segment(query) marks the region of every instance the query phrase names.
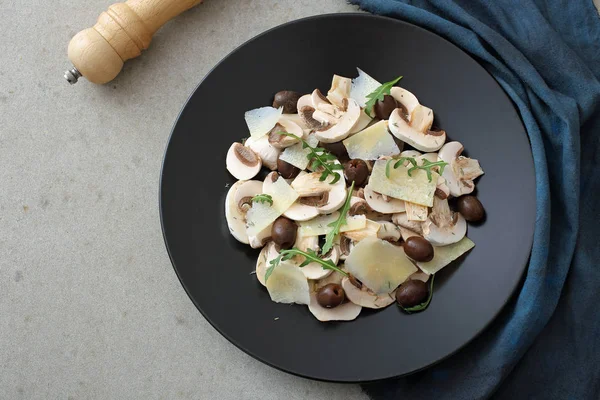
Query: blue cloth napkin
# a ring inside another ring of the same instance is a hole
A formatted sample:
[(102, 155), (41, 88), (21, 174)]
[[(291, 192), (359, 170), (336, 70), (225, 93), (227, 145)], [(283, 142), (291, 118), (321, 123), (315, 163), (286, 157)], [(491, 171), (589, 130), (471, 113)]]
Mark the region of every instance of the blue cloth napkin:
[(499, 399), (600, 399), (600, 48), (600, 18), (591, 0), (350, 0), (367, 11), (400, 19), (423, 27), (448, 39), (469, 53), (492, 74), (517, 105), (527, 129), (535, 161), (537, 189), (537, 214), (533, 250), (523, 287), (492, 325), (480, 336), (456, 355), (425, 371), (404, 378), (363, 386), (364, 390), (374, 399), (476, 399), (493, 397)]

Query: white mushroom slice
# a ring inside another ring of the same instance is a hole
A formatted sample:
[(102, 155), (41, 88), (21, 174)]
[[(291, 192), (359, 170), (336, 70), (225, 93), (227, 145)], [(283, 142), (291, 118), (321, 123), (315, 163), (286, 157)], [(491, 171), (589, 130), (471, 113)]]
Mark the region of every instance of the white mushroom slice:
[(377, 295), (371, 291), (364, 285), (360, 289), (353, 285), (348, 278), (343, 278), (341, 285), (344, 290), (346, 297), (353, 303), (366, 308), (377, 309), (387, 307), (395, 301), (395, 292), (382, 294), (383, 295)]
[(383, 120), (344, 140), (343, 143), (346, 148), (350, 158), (366, 160), (375, 160), (385, 156), (393, 156), (399, 154), (400, 150), (394, 140), (388, 131), (387, 121)]
[(271, 131), (271, 130), (279, 120), (283, 112), (283, 107), (276, 109), (272, 107), (261, 107), (263, 108), (254, 109), (245, 113), (244, 117), (251, 136), (257, 138), (265, 135)]
[(404, 253), (402, 247), (394, 245), (386, 241), (375, 238), (366, 238), (356, 245), (346, 260), (345, 265), (346, 269), (377, 295), (387, 294), (394, 290), (400, 284), (405, 281), (407, 277), (418, 270)]
[(226, 165), (227, 169), (233, 176), (239, 180), (248, 180), (257, 175), (261, 168), (262, 162), (259, 156), (251, 149), (239, 143), (233, 143), (227, 152), (226, 161)]
[(389, 197), (388, 196), (386, 200), (380, 193), (373, 191), (370, 185), (365, 185), (364, 192), (365, 200), (368, 204), (371, 209), (380, 213), (389, 214), (399, 213), (405, 211), (405, 201)]
[(352, 85), (350, 93), (350, 97), (358, 102), (361, 107), (365, 107), (366, 103), (368, 100), (367, 96), (378, 88), (382, 84), (367, 74), (359, 68), (357, 68), (358, 72), (358, 77), (352, 80)]
[(287, 183), (282, 177), (273, 182), (272, 178), (275, 172), (268, 175), (263, 184), (263, 193), (270, 195), (272, 199), (273, 203), (260, 203), (254, 202), (251, 208), (247, 213), (246, 218), (246, 226), (248, 235), (258, 235), (260, 232), (271, 224), (281, 215), (297, 200), (298, 195)]
[[(410, 157), (417, 158), (422, 156), (422, 153), (419, 152), (415, 150), (407, 150), (400, 153), (401, 158), (402, 157)], [(408, 162), (409, 161), (405, 162), (408, 163)]]
[(253, 151), (261, 158), (262, 164), (271, 170), (277, 170), (277, 160), (281, 152), (279, 149), (274, 147), (269, 141), (269, 135), (265, 135), (258, 138), (254, 137), (250, 137), (246, 140), (245, 145)]
[(397, 242), (401, 238), (401, 234), (400, 230), (396, 225), (391, 222), (382, 221), (378, 223), (381, 225), (377, 235), (378, 238), (392, 242)]
[(355, 125), (350, 131), (349, 136), (353, 135), (367, 128), (369, 125), (373, 120), (370, 116), (365, 113), (364, 109), (362, 109), (360, 115), (359, 119)]
[(426, 133), (431, 129), (434, 117), (433, 110), (427, 107), (420, 105), (416, 106), (410, 114), (410, 126), (416, 130), (420, 132)]
[(249, 236), (249, 243), (251, 247), (256, 249), (261, 248), (269, 241), (271, 240), (271, 236), (272, 224), (271, 224), (265, 228), (260, 232), (258, 234)]
[(420, 235), (413, 231), (404, 227), (400, 226), (397, 228), (399, 228), (402, 238), (405, 242), (408, 238), (415, 236), (419, 236), (420, 238)]
[(332, 321), (350, 321), (357, 318), (361, 311), (362, 307), (350, 302), (345, 303), (333, 308), (326, 308), (319, 305), (317, 301), (315, 293), (310, 293), (310, 299), (309, 310), (318, 320), (323, 322)]
[(415, 108), (420, 104), (416, 96), (412, 93), (407, 90), (400, 87), (392, 87), (390, 91), (390, 95), (397, 101), (403, 105), (406, 109), (409, 115), (410, 115)]
[(313, 116), (316, 111), (314, 107), (308, 106), (303, 106), (305, 107), (299, 108), (298, 113), (304, 124), (308, 129), (313, 130), (320, 130), (325, 129), (329, 127), (329, 125), (320, 121), (316, 120)]
[[(304, 237), (315, 237), (321, 235), (325, 235), (332, 231), (333, 227), (329, 226), (337, 220), (339, 216), (339, 212), (336, 211), (328, 215), (322, 215), (313, 219), (299, 223), (299, 233)], [(354, 216), (346, 216), (346, 223), (340, 227), (340, 232), (348, 233), (351, 231), (358, 231), (364, 229), (367, 225), (367, 221), (364, 215), (358, 215)]]
[(266, 282), (266, 286), (272, 301), (279, 303), (285, 303), (310, 304), (310, 297), (308, 281), (300, 269), (296, 266), (284, 263), (281, 263), (275, 268)]
[(329, 175), (325, 180), (321, 181), (322, 172), (314, 172), (310, 173), (300, 173), (292, 182), (291, 186), (296, 190), (300, 197), (321, 196), (324, 192), (328, 192), (341, 182), (341, 184), (345, 185), (344, 178), (341, 176), (339, 181), (332, 185), (329, 183), (334, 180), (334, 175)]
[[(332, 104), (326, 103), (322, 103), (317, 106), (317, 111), (319, 111), (327, 114), (331, 117), (333, 117), (333, 121), (338, 122), (340, 118), (344, 115), (345, 109), (344, 110)], [(343, 106), (347, 106), (346, 102), (343, 102)]]
[[(330, 269), (324, 269), (320, 263), (313, 262), (301, 268), (302, 271), (307, 278), (315, 280), (324, 278), (330, 275), (334, 271)], [(324, 260), (331, 260), (336, 266), (339, 260), (340, 252), (339, 247), (334, 246), (326, 257), (323, 257)]]
[(361, 109), (355, 100), (351, 99), (347, 99), (348, 107), (347, 105), (347, 110), (336, 124), (325, 129), (318, 129), (315, 133), (316, 137), (321, 141), (325, 143), (331, 143), (340, 141), (344, 139), (348, 136), (350, 131), (358, 121), (360, 117)]
[[(303, 147), (303, 143), (299, 143), (285, 149), (280, 155), (280, 159), (302, 170), (306, 169), (310, 161), (308, 158), (309, 152), (310, 154), (310, 149)], [(315, 136), (311, 134), (306, 137), (306, 142), (312, 147), (316, 147), (318, 144), (318, 140)]]
[[(361, 229), (352, 230), (344, 231), (343, 235), (355, 242), (359, 242), (367, 238), (376, 238), (379, 232), (380, 228), (380, 223), (366, 219), (365, 222), (365, 227)], [(365, 216), (356, 216), (354, 217), (347, 217), (347, 221), (351, 218), (357, 218)]]
[(436, 153), (425, 153), (416, 158), (420, 165), (421, 164), (423, 163), (422, 160), (428, 160), (428, 161), (433, 163), (438, 161), (438, 154)]
[(352, 82), (350, 78), (343, 77), (338, 75), (333, 75), (331, 87), (327, 94), (327, 99), (333, 104), (339, 107), (343, 107), (343, 99), (350, 97), (350, 93)]
[(446, 185), (446, 180), (443, 176), (439, 176), (438, 179), (436, 187), (435, 196), (441, 199), (447, 199), (450, 195), (450, 190), (447, 184)]
[[(316, 217), (320, 214), (317, 207), (301, 203), (301, 198), (296, 201), (283, 215), (288, 218), (295, 221), (307, 221), (312, 219)], [(312, 197), (304, 199), (310, 199), (314, 197)]]
[(279, 252), (277, 251), (277, 247), (274, 242), (270, 242), (261, 249), (258, 257), (255, 270), (257, 278), (262, 285), (265, 286), (265, 277), (266, 271), (270, 266), (270, 262), (279, 256)]
[(275, 126), (269, 134), (268, 136), (268, 140), (271, 145), (279, 149), (283, 149), (291, 146), (300, 142), (296, 138), (280, 134), (282, 132), (292, 134), (300, 138), (304, 138), (304, 132), (302, 128), (297, 124), (291, 121), (287, 120), (281, 119)]
[(239, 181), (231, 187), (237, 187), (237, 189), (234, 193), (234, 201), (237, 205), (241, 213), (243, 213), (245, 219), (245, 213), (249, 210), (252, 205), (252, 198), (257, 195), (262, 193), (263, 186), (263, 182), (256, 180), (252, 180), (248, 181)]
[(475, 245), (469, 238), (465, 237), (457, 243), (442, 247), (434, 247), (434, 258), (428, 262), (417, 262), (417, 264), (422, 271), (429, 274), (434, 274), (461, 256), (468, 251), (472, 249)]
[(391, 167), (389, 169), (389, 179), (386, 174), (387, 160), (376, 161), (369, 179), (369, 185), (373, 191), (398, 199), (408, 201), (430, 207), (433, 205), (433, 199), (437, 181), (438, 174), (433, 171), (431, 180), (430, 182), (425, 170), (418, 170), (412, 171), (411, 175), (408, 174), (409, 167), (400, 166), (396, 169)]
[(313, 114), (313, 118), (317, 121), (318, 121), (328, 126), (337, 124), (339, 121), (339, 119), (328, 113), (318, 110), (316, 110)]
[(354, 242), (349, 238), (345, 236), (342, 235), (338, 237), (340, 252), (340, 260), (346, 260), (349, 255), (351, 252), (354, 246)]
[(457, 197), (466, 194), (472, 193), (475, 187), (473, 180), (480, 176), (484, 173), (477, 160), (464, 157), (461, 154), (464, 148), (460, 142), (453, 141), (444, 145), (438, 154), (439, 159), (449, 164), (445, 168), (442, 175), (445, 179), (451, 195)]
[(425, 282), (426, 282), (429, 280), (430, 276), (430, 274), (420, 271), (418, 271), (409, 276), (408, 280), (419, 280)]
[(326, 204), (317, 207), (319, 213), (324, 214), (329, 214), (337, 210), (342, 207), (345, 202), (347, 195), (346, 185), (344, 179), (340, 178), (340, 180), (334, 184), (329, 186), (330, 189), (327, 193), (327, 200)]
[(426, 221), (428, 214), (428, 207), (417, 204), (410, 202), (405, 202), (406, 211), (407, 219), (410, 221)]
[(319, 110), (319, 106), (323, 104), (330, 104), (329, 100), (323, 95), (319, 89), (316, 89), (312, 92), (311, 97), (312, 103), (312, 107)]
[(361, 215), (365, 215), (369, 212), (372, 211), (365, 199), (356, 196), (352, 196), (350, 200), (350, 207), (348, 211), (348, 215), (351, 216)]
[(433, 246), (445, 246), (459, 241), (466, 235), (467, 225), (465, 219), (457, 212), (451, 211), (446, 199), (443, 200), (436, 197), (434, 200), (433, 207), (430, 215), (426, 221), (422, 223), (423, 237), (429, 241)]
[(443, 131), (431, 131), (421, 132), (411, 126), (401, 117), (399, 109), (395, 109), (392, 113), (389, 120), (389, 128), (392, 134), (402, 141), (407, 143), (417, 149), (422, 151), (431, 152), (440, 149), (446, 140), (446, 133)]
[(298, 101), (297, 104), (297, 109), (299, 110), (304, 107), (307, 106), (314, 108), (314, 106), (312, 100), (312, 94), (306, 94), (302, 96), (301, 96)]
[(420, 235), (422, 232), (422, 222), (414, 221), (409, 221), (405, 212), (401, 213), (397, 213), (392, 216), (392, 222), (399, 226), (410, 230)]
[(229, 230), (233, 237), (241, 243), (248, 244), (249, 240), (246, 230), (245, 221), (245, 212), (239, 208), (238, 203), (235, 199), (236, 193), (240, 187), (246, 183), (245, 181), (236, 181), (230, 188), (226, 196), (225, 203), (225, 215)]
[[(302, 128), (303, 132), (308, 129), (301, 117), (296, 113), (294, 114), (282, 114), (279, 120), (279, 124), (282, 121), (289, 121), (294, 123)], [(306, 104), (309, 105), (310, 107), (310, 104)]]

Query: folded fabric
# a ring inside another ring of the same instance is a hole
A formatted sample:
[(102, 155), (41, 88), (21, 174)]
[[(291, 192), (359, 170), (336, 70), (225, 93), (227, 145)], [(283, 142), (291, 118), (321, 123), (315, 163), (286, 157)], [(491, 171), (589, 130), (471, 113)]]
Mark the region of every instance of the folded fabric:
[(505, 399), (600, 399), (600, 244), (600, 142), (600, 18), (591, 0), (350, 0), (367, 11), (400, 19), (423, 27), (448, 39), (470, 54), (491, 73), (516, 104), (527, 129), (536, 168), (537, 215), (533, 248), (523, 287), (486, 331), (457, 354), (431, 368), (407, 377), (363, 386), (364, 390), (374, 399), (475, 399), (491, 397)]

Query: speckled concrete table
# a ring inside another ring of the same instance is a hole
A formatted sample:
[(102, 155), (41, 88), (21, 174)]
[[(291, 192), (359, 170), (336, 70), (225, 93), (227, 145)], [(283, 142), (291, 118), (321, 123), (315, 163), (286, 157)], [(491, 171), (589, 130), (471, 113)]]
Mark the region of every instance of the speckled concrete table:
[(91, 25), (112, 0), (0, 0), (0, 245), (0, 399), (341, 399), (365, 399), (358, 386), (320, 383), (285, 374), (255, 361), (219, 335), (201, 316), (183, 290), (169, 262), (161, 234), (158, 207), (158, 183), (163, 153), (174, 119), (193, 88), (216, 62), (244, 41), (273, 26), (308, 15), (357, 10), (342, 0), (209, 0), (171, 22), (156, 35), (149, 51), (127, 64), (122, 74), (107, 86), (95, 86), (85, 81), (69, 87), (61, 75), (67, 66), (66, 45), (76, 32)]

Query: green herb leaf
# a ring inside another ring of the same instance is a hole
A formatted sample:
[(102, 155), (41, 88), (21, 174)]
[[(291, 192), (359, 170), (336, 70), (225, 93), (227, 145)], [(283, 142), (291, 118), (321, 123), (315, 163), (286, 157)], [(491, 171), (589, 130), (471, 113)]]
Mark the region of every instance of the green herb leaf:
[(257, 194), (259, 195), (255, 195), (252, 199), (252, 202), (256, 202), (263, 203), (267, 202), (271, 207), (273, 204), (273, 200), (271, 195), (265, 194)]
[(334, 171), (344, 169), (340, 162), (336, 163), (337, 159), (335, 156), (328, 152), (324, 148), (316, 147), (314, 148), (310, 146), (308, 142), (296, 135), (280, 131), (278, 134), (292, 137), (300, 141), (303, 149), (309, 148), (309, 153), (307, 157), (310, 162), (311, 169), (316, 170), (322, 166), (323, 170), (319, 179), (320, 181), (324, 181), (330, 174), (335, 178), (329, 184), (334, 184), (340, 180), (341, 175)]
[(340, 214), (337, 220), (327, 225), (334, 228), (326, 235), (325, 245), (324, 243), (321, 253), (322, 255), (326, 254), (330, 251), (333, 246), (335, 238), (340, 232), (340, 229), (342, 225), (346, 224), (346, 217), (351, 205), (351, 199), (354, 186), (354, 180), (348, 190), (346, 199), (344, 204), (340, 211)]
[(392, 168), (397, 169), (407, 161), (413, 165), (407, 172), (409, 176), (412, 176), (412, 172), (418, 169), (425, 170), (430, 183), (432, 180), (432, 168), (439, 167), (439, 175), (443, 174), (444, 168), (448, 163), (441, 161), (432, 162), (426, 159), (421, 160), (422, 164), (418, 166), (418, 163), (415, 158), (411, 157), (401, 157), (397, 159), (390, 159), (386, 164), (386, 176), (389, 180), (390, 176), (390, 167), (393, 162), (395, 162)]
[(393, 80), (385, 83), (384, 83), (376, 89), (371, 93), (366, 96), (368, 100), (365, 105), (365, 109), (364, 110), (367, 115), (371, 117), (371, 113), (373, 108), (377, 101), (383, 101), (385, 95), (389, 95), (392, 87), (403, 77), (401, 76)]
[(412, 157), (401, 157), (397, 159), (390, 159), (386, 164), (386, 176), (389, 180), (390, 176), (390, 168), (391, 164), (395, 162), (393, 168), (396, 169), (401, 165), (402, 165), (407, 161), (414, 166), (418, 165), (417, 164), (416, 160)]
[(429, 293), (428, 297), (426, 301), (418, 305), (411, 307), (406, 308), (401, 306), (399, 306), (402, 310), (410, 314), (411, 313), (419, 312), (425, 310), (429, 305), (431, 301), (433, 295), (433, 291), (434, 279), (435, 275), (432, 275), (430, 280), (429, 289)]
[(266, 271), (265, 276), (265, 283), (273, 272), (275, 268), (282, 262), (290, 259), (295, 256), (301, 256), (305, 258), (299, 267), (301, 268), (313, 262), (319, 263), (323, 269), (327, 269), (335, 271), (345, 276), (349, 275), (339, 268), (330, 260), (324, 260), (320, 258), (316, 251), (309, 249), (306, 252), (296, 248), (293, 248), (288, 250), (283, 250), (280, 252), (278, 257), (270, 261), (270, 265)]

